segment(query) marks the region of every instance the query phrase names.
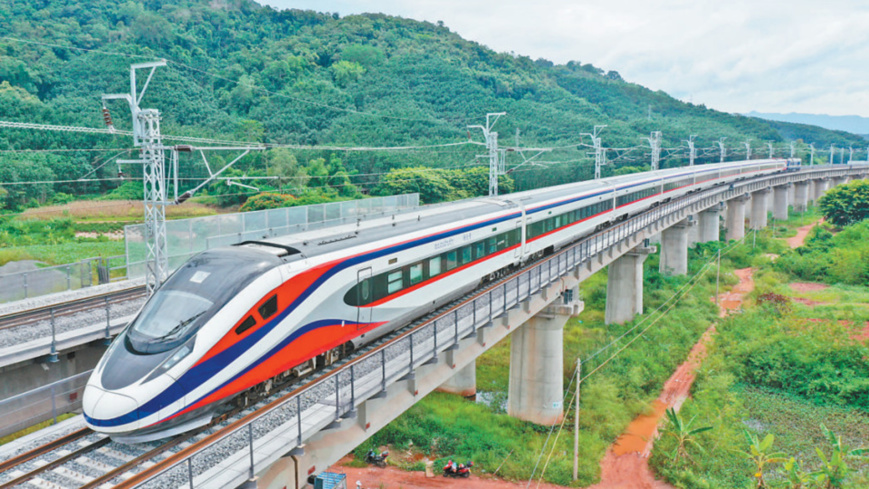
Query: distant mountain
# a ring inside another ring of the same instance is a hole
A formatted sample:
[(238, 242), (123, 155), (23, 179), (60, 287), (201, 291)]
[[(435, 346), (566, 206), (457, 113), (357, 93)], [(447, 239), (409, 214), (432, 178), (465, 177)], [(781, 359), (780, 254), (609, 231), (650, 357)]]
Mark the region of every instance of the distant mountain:
[(761, 113), (753, 111), (744, 115), (752, 117), (775, 121), (811, 125), (817, 126), (832, 130), (838, 130), (861, 135), (869, 135), (869, 118), (857, 116), (834, 116), (822, 114), (815, 114), (793, 113), (784, 114), (776, 113)]

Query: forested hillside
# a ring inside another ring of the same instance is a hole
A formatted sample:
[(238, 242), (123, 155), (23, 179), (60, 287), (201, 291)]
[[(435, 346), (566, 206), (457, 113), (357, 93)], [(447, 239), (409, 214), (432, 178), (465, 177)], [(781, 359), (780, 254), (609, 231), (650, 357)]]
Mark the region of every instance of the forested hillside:
[[(859, 136), (732, 115), (685, 103), (622, 80), (619, 74), (576, 61), (562, 65), (494, 51), (455, 35), (445, 26), (376, 14), (346, 17), (298, 10), (278, 11), (247, 0), (106, 1), (42, 0), (0, 0), (0, 120), (102, 127), (100, 94), (129, 91), (129, 64), (165, 57), (169, 66), (158, 69), (141, 105), (162, 110), (164, 133), (214, 137), (279, 144), (374, 147), (441, 144), (483, 139), (479, 131), (466, 126), (483, 123), (487, 112), (508, 112), (496, 125), (503, 145), (559, 147), (537, 165), (526, 164), (512, 174), (518, 189), (588, 178), (593, 172), (587, 149), (576, 145), (597, 124), (609, 125), (602, 134), (606, 148), (641, 147), (651, 131), (663, 131), (664, 165), (684, 164), (683, 140), (696, 133), (702, 161), (718, 161), (713, 142), (725, 136), (735, 157), (747, 138), (754, 140), (754, 154), (766, 154), (765, 141), (774, 141), (780, 154), (785, 154), (788, 139), (804, 138), (820, 147), (861, 145)], [(120, 185), (109, 149), (130, 147), (127, 137), (0, 129), (0, 182), (74, 180), (66, 183), (0, 187), (3, 208), (13, 209), (77, 195), (101, 195)], [(381, 173), (398, 166), (467, 167), (480, 163), (481, 146), (466, 145), (426, 150), (383, 151), (273, 150), (248, 157), (233, 174), (276, 174), (285, 178), (281, 183), (298, 187), (314, 173), (322, 183), (317, 191), (348, 196), (376, 187)], [(648, 149), (609, 152), (612, 167), (648, 165)], [(183, 177), (192, 178), (206, 173), (199, 158), (182, 159)], [(110, 105), (117, 128), (129, 128), (129, 110), (120, 103)], [(246, 190), (217, 184), (210, 193), (242, 193)], [(508, 168), (524, 163), (518, 152), (509, 154)], [(98, 149), (103, 151), (20, 152), (20, 150), (49, 150)], [(88, 182), (74, 181), (100, 166)], [(245, 195), (221, 203), (241, 203)]]

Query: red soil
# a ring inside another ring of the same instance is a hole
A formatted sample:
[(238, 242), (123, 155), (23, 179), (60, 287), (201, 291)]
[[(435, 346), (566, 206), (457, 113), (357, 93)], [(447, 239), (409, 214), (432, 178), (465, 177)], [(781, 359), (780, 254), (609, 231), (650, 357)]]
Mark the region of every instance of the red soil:
[[(441, 467), (434, 467), (435, 477), (427, 478), (424, 472), (408, 472), (392, 467), (388, 467), (383, 469), (374, 467), (360, 468), (354, 468), (343, 465), (351, 459), (346, 457), (337, 464), (326, 470), (347, 474), (347, 489), (355, 489), (357, 480), (361, 482), (364, 489), (420, 489), (443, 488), (468, 489), (524, 489), (528, 481), (519, 483), (506, 481), (488, 476), (481, 477), (473, 474), (469, 479), (460, 479), (446, 478), (441, 475)], [(562, 486), (541, 483), (538, 487), (536, 481), (532, 483), (532, 487), (543, 489), (561, 489)]]
[(796, 236), (787, 239), (788, 245), (792, 248), (797, 248), (803, 245), (806, 237), (813, 227), (824, 221), (822, 219), (818, 221), (809, 225), (798, 228)]
[[(658, 434), (658, 427), (666, 409), (672, 407), (678, 411), (688, 396), (695, 377), (694, 372), (701, 363), (706, 353), (706, 346), (715, 332), (715, 327), (711, 325), (691, 350), (686, 361), (681, 364), (666, 383), (658, 399), (653, 403), (651, 412), (638, 416), (608, 450), (601, 464), (601, 482), (587, 489), (669, 489), (674, 486), (655, 479), (648, 466), (648, 458), (654, 441)], [(752, 268), (735, 271), (740, 281), (730, 292), (721, 295), (720, 305), (722, 318), (730, 311), (740, 307), (745, 296), (753, 290)]]
[(795, 282), (788, 285), (791, 289), (797, 292), (807, 292), (823, 290), (829, 287), (828, 285), (817, 283), (809, 283)]
[(867, 321), (864, 327), (861, 332), (851, 337), (854, 339), (869, 344), (869, 321)]
[[(666, 483), (655, 479), (649, 468), (647, 459), (658, 431), (658, 425), (666, 410), (671, 407), (679, 409), (688, 396), (695, 377), (694, 372), (706, 355), (706, 346), (715, 332), (715, 327), (711, 325), (690, 352), (685, 362), (680, 365), (664, 386), (660, 395), (651, 407), (651, 412), (637, 417), (609, 449), (601, 463), (601, 482), (587, 489), (669, 489), (673, 487)], [(363, 488), (404, 489), (457, 488), (466, 489), (524, 489), (528, 482), (515, 483), (494, 478), (488, 475), (482, 477), (475, 475), (468, 479), (455, 479), (445, 478), (440, 475), (441, 467), (434, 467), (435, 477), (427, 479), (424, 472), (407, 472), (391, 467), (383, 469), (373, 467), (355, 468), (345, 466), (350, 459), (346, 457), (328, 470), (347, 474), (348, 489), (354, 489), (357, 481), (361, 481)], [(721, 317), (725, 316), (728, 311), (739, 308), (745, 295), (752, 291), (754, 287), (751, 268), (735, 271), (741, 282), (731, 291), (721, 295)], [(558, 489), (563, 486), (542, 483), (538, 485), (536, 481), (531, 484), (535, 489)]]

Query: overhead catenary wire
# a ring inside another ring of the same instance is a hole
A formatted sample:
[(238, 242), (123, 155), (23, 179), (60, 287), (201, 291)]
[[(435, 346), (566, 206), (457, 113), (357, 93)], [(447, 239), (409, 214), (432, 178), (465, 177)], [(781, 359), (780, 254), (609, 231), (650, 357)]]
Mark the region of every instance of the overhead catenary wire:
[[(557, 441), (563, 429), (565, 422), (575, 399), (575, 392), (571, 388), (574, 379), (581, 383), (606, 365), (635, 341), (641, 337), (673, 308), (677, 302), (695, 287), (718, 259), (717, 255), (704, 264), (698, 272), (687, 282), (681, 287), (666, 301), (654, 311), (632, 328), (624, 333), (615, 340), (594, 354), (579, 363), (584, 365), (592, 358), (622, 338), (629, 332), (635, 329), (647, 319), (654, 317), (650, 324), (615, 353), (586, 375), (577, 380), (579, 369), (575, 370), (567, 390), (571, 395), (567, 404), (568, 408), (561, 420), (558, 431), (550, 449), (549, 454), (538, 479), (537, 488), (541, 484), (550, 460), (557, 446)], [(745, 238), (736, 242), (721, 250), (725, 255), (740, 245), (744, 244)], [(537, 465), (535, 465), (526, 488), (530, 486), (536, 472)], [(552, 432), (550, 428), (550, 433), (544, 443), (541, 453), (546, 450)], [(672, 301), (664, 312), (655, 316), (663, 306)], [(578, 417), (578, 412), (573, 414)]]

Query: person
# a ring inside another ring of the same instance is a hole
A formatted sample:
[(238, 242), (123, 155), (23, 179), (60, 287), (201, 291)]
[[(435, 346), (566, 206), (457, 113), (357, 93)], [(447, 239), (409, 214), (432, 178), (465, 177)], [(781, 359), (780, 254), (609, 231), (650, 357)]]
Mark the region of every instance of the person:
[(362, 489), (362, 485), (361, 481), (356, 480), (356, 489)]

